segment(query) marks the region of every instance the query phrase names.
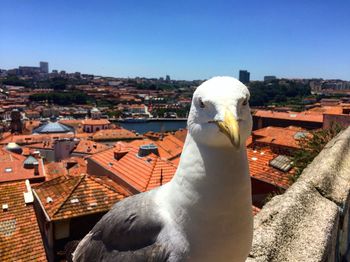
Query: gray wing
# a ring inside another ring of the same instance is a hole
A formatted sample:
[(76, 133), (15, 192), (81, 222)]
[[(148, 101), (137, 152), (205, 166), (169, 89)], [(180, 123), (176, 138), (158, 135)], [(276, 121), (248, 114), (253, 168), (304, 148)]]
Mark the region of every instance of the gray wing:
[(167, 261), (170, 255), (170, 250), (167, 249), (167, 245), (157, 243), (157, 238), (164, 226), (163, 222), (159, 216), (154, 203), (149, 193), (143, 193), (129, 197), (115, 204), (111, 210), (105, 215), (101, 219), (90, 232), (81, 242), (74, 253), (73, 257), (73, 261), (121, 261), (125, 262), (132, 261)]

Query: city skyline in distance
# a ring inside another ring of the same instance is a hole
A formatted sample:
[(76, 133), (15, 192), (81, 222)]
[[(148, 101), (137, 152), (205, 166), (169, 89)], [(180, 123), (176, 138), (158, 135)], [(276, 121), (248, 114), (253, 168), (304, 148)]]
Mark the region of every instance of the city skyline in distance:
[(346, 1), (339, 1), (331, 6), (329, 1), (305, 2), (298, 0), (291, 3), (277, 3), (273, 1), (260, 2), (256, 0), (243, 2), (233, 1), (219, 1), (214, 4), (210, 1), (199, 1), (168, 3), (157, 1), (140, 3), (135, 1), (126, 2), (105, 1), (101, 2), (93, 1), (89, 2), (79, 1), (65, 5), (59, 3), (42, 1), (14, 3), (5, 0), (0, 11), (1, 34), (3, 39), (0, 43), (0, 68), (9, 69), (20, 66), (36, 66), (39, 61), (48, 61), (52, 69), (106, 76), (123, 77), (163, 77), (168, 74), (173, 79), (207, 79), (216, 75), (230, 75), (238, 78), (238, 70), (248, 70), (251, 74), (251, 80), (263, 80), (264, 75), (275, 75), (279, 78), (317, 78), (350, 80), (350, 53), (347, 46), (350, 36), (347, 32), (350, 18), (347, 14), (350, 4)]

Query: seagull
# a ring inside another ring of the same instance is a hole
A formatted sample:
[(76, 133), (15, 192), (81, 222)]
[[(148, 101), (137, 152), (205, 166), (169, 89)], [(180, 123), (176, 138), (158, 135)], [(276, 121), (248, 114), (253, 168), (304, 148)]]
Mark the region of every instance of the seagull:
[(165, 261), (169, 262), (188, 261), (229, 261), (236, 262), (245, 261), (251, 248), (253, 229), (251, 187), (245, 141), (251, 133), (252, 119), (248, 102), (250, 95), (247, 87), (235, 78), (222, 76), (209, 79), (200, 85), (194, 93), (187, 123), (188, 132), (177, 171), (171, 181), (156, 189), (129, 197), (115, 204), (112, 208), (79, 243), (73, 254), (73, 261), (120, 261), (124, 262), (145, 261)]

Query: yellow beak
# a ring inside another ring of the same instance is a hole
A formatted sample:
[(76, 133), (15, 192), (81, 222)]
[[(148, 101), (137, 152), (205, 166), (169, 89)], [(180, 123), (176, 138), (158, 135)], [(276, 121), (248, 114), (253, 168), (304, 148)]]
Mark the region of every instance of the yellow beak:
[(215, 122), (219, 128), (219, 130), (227, 136), (230, 140), (233, 146), (238, 149), (240, 145), (240, 139), (239, 126), (237, 121), (233, 115), (231, 111), (227, 110), (225, 112), (224, 120), (222, 121), (215, 121)]

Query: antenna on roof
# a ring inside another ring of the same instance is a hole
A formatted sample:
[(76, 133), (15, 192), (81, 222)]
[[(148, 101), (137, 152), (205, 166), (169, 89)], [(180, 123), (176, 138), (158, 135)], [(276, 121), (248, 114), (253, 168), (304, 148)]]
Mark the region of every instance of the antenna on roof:
[(160, 187), (163, 183), (163, 169), (161, 168), (160, 182)]

